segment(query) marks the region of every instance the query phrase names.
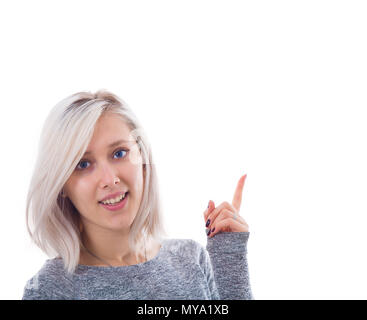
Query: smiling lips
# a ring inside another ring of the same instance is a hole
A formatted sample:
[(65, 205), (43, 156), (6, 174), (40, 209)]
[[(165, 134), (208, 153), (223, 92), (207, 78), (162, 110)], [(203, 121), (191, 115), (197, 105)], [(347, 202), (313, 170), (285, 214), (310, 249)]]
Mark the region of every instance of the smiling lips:
[(107, 204), (112, 204), (120, 202), (123, 198), (124, 199), (127, 194), (127, 191), (126, 193), (116, 196), (116, 197), (105, 200), (100, 201), (100, 203)]
[(110, 210), (110, 211), (114, 211), (122, 209), (125, 205), (128, 199), (129, 193), (130, 192), (126, 192), (125, 197), (120, 201), (116, 203), (112, 204), (105, 204), (101, 202), (99, 202), (104, 208)]

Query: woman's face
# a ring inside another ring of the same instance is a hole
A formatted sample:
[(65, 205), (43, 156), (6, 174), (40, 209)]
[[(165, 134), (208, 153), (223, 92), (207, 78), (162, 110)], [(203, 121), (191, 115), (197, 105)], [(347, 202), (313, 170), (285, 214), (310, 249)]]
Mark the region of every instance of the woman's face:
[[(104, 113), (99, 119), (95, 127), (92, 139), (85, 154), (64, 186), (64, 191), (80, 214), (82, 223), (84, 228), (93, 229), (100, 228), (117, 231), (123, 230), (127, 232), (135, 217), (142, 198), (144, 177), (142, 161), (138, 146), (133, 137), (129, 135), (130, 131), (128, 127), (120, 117), (109, 113)], [(125, 206), (117, 211), (111, 211), (102, 206), (99, 202), (108, 195), (118, 192), (125, 192), (129, 192)], [(116, 145), (109, 147), (109, 145), (119, 140), (128, 140), (128, 142), (122, 142)]]

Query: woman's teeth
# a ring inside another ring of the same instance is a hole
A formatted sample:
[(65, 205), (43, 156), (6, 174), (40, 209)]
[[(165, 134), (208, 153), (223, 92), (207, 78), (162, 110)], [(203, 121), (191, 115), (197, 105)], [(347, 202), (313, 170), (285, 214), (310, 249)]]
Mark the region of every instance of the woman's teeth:
[(110, 199), (105, 201), (101, 201), (101, 203), (106, 204), (115, 204), (120, 202), (124, 199), (127, 194), (127, 191), (125, 194), (115, 198), (116, 199)]

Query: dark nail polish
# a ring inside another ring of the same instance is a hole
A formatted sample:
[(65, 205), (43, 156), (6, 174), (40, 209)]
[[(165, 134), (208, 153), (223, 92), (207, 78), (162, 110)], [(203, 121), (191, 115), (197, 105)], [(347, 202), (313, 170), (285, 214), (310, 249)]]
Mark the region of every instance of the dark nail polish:
[(210, 231), (213, 232), (215, 231), (215, 227)]
[(209, 236), (211, 232), (211, 230), (209, 230), (207, 234)]
[(208, 227), (210, 223), (210, 219), (208, 219), (206, 223), (206, 227)]

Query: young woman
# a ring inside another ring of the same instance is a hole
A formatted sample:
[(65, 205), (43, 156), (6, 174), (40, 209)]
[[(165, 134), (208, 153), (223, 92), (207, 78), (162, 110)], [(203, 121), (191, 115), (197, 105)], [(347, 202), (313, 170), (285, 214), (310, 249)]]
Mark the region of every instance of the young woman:
[(76, 93), (63, 100), (53, 108), (45, 122), (41, 136), (38, 156), (27, 199), (26, 215), (28, 232), (36, 245), (53, 258), (47, 260), (37, 274), (28, 281), (24, 289), (23, 299), (165, 299), (169, 300), (192, 299), (253, 299), (250, 285), (247, 260), (248, 225), (239, 213), (244, 182), (246, 175), (239, 180), (232, 204), (225, 202), (216, 207), (211, 200), (204, 214), (204, 223), (208, 229), (207, 249), (192, 239), (167, 239), (162, 218), (156, 171), (154, 166), (151, 148), (143, 129), (133, 113), (124, 101), (108, 91), (100, 90), (94, 94), (87, 92)]

